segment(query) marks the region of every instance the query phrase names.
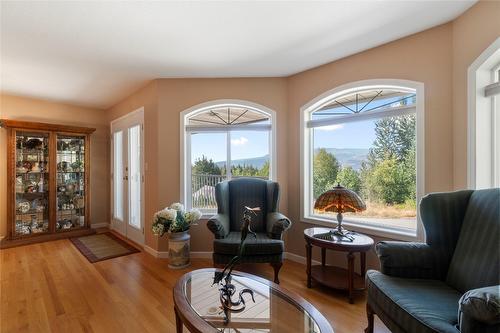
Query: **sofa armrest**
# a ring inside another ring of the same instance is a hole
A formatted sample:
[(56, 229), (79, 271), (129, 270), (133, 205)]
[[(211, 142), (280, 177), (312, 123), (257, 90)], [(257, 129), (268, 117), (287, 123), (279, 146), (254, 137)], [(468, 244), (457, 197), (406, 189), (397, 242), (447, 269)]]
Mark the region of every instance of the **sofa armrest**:
[(267, 232), (269, 237), (275, 239), (282, 239), (283, 232), (290, 228), (291, 222), (286, 216), (280, 213), (276, 212), (272, 212), (267, 214), (266, 220), (267, 228)]
[(435, 264), (435, 255), (433, 249), (428, 245), (424, 243), (412, 242), (383, 241), (376, 244), (376, 249), (381, 265), (381, 270), (384, 274), (397, 277), (410, 278), (438, 278), (434, 269)]
[(229, 219), (227, 215), (225, 214), (219, 214), (212, 216), (207, 222), (207, 226), (209, 230), (213, 233), (216, 239), (221, 239), (226, 237), (229, 232)]
[(500, 325), (500, 285), (468, 290), (459, 300), (459, 308), (460, 328), (461, 332), (465, 332), (472, 331), (474, 327), (479, 327), (482, 325)]

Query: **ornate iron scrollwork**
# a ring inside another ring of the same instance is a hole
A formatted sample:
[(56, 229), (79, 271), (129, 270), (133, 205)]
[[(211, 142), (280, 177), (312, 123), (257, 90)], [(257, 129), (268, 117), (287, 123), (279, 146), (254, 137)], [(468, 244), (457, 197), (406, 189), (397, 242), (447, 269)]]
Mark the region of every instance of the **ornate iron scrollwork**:
[(243, 223), (241, 229), (241, 242), (240, 240), (238, 255), (232, 258), (230, 262), (226, 265), (222, 271), (216, 271), (214, 274), (213, 284), (217, 284), (221, 287), (219, 288), (221, 307), (224, 313), (224, 321), (226, 325), (229, 321), (229, 314), (242, 312), (245, 309), (246, 305), (243, 295), (246, 294), (250, 294), (253, 302), (255, 302), (253, 289), (245, 288), (240, 291), (237, 298), (234, 302), (232, 298), (236, 291), (235, 285), (231, 283), (232, 277), (232, 272), (234, 268), (240, 261), (244, 254), (244, 243), (249, 233), (252, 234), (256, 239), (257, 237), (256, 233), (252, 231), (250, 226), (252, 215), (257, 216), (257, 212), (260, 211), (260, 207), (252, 208), (245, 206), (243, 217)]

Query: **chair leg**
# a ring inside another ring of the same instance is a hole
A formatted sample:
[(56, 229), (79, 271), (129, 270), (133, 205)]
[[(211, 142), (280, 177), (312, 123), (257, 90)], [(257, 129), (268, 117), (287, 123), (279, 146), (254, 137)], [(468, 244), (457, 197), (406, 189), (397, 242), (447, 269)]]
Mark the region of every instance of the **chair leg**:
[(366, 307), (366, 312), (367, 316), (368, 324), (367, 328), (365, 329), (365, 333), (373, 333), (374, 329), (374, 313), (372, 309), (367, 302)]
[(274, 282), (277, 284), (279, 284), (279, 276), (278, 278), (279, 272), (282, 266), (282, 262), (278, 262), (280, 263), (271, 263), (272, 268), (273, 266), (274, 272)]

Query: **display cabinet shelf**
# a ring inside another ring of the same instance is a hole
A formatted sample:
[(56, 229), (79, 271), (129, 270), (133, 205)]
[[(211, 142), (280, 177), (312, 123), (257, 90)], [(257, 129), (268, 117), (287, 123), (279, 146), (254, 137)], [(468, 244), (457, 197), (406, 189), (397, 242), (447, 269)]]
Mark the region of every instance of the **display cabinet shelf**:
[(90, 167), (90, 136), (95, 129), (89, 128), (8, 120), (0, 120), (0, 126), (7, 131), (8, 144), (7, 167), (8, 176), (7, 237), (2, 240), (0, 247), (7, 247), (59, 238), (62, 233), (67, 237), (91, 233), (90, 222), (90, 175), (88, 171)]

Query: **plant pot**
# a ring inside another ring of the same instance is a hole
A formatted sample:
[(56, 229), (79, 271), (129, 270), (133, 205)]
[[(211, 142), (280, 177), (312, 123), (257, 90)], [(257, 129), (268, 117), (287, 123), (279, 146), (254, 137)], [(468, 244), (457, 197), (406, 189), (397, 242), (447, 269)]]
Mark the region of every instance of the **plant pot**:
[(190, 236), (187, 230), (183, 232), (171, 233), (169, 237), (169, 246), (168, 244), (169, 252), (169, 268), (176, 269), (181, 269), (190, 266)]

